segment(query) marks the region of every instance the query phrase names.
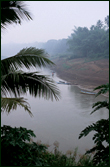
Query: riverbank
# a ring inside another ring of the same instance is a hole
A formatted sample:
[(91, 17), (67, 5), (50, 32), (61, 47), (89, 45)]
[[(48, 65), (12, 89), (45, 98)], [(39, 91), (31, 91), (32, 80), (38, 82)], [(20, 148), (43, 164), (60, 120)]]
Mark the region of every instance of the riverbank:
[[(109, 60), (107, 59), (98, 60), (94, 61), (85, 61), (85, 59), (84, 58), (81, 58), (77, 59), (68, 60), (60, 59), (56, 59), (53, 61), (56, 65), (53, 69), (57, 74), (58, 77), (66, 81), (72, 83), (70, 84), (78, 86), (81, 89), (89, 91), (93, 91), (94, 88), (100, 85), (104, 84), (109, 83)], [(109, 96), (108, 92), (106, 95), (107, 96)], [(94, 92), (98, 92), (97, 90)]]
[[(77, 84), (74, 80), (71, 80), (67, 78), (64, 76), (62, 78), (62, 75), (60, 75), (57, 73), (56, 75), (60, 78), (66, 82), (68, 82), (72, 85), (74, 85), (81, 89), (82, 90), (93, 92), (98, 93), (99, 90), (97, 90), (93, 91), (95, 87), (98, 87), (96, 86), (90, 85), (80, 84), (82, 85)], [(101, 94), (104, 95), (102, 96), (109, 97), (109, 92), (105, 94)], [(99, 85), (98, 84), (98, 86), (99, 86)]]

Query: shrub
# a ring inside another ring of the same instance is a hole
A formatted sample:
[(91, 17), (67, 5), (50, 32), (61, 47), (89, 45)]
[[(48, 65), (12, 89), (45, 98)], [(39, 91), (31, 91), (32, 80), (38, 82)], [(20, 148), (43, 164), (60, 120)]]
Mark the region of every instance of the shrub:
[(9, 126), (3, 125), (5, 126), (1, 127), (1, 165), (4, 166), (31, 166), (29, 165), (38, 166), (45, 166), (47, 165), (45, 161), (45, 160), (40, 157), (42, 153), (46, 151), (47, 147), (43, 145), (39, 145), (34, 142), (30, 143), (29, 144), (31, 137), (35, 137), (35, 135), (32, 130), (27, 130), (27, 129), (22, 127), (18, 128), (13, 128)]

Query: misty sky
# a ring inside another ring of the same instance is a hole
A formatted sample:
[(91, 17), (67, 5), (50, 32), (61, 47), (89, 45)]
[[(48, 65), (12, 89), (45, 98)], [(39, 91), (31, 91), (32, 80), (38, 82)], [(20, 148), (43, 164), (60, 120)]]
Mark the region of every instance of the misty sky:
[(26, 43), (37, 42), (46, 42), (51, 39), (57, 39), (68, 38), (71, 34), (73, 32), (74, 26), (79, 27), (86, 27), (90, 28), (92, 26), (90, 25), (95, 25), (98, 20), (104, 21), (104, 19), (108, 14), (109, 16), (109, 1), (25, 1), (28, 11), (33, 15), (31, 15), (33, 19), (32, 21), (23, 21), (22, 25), (15, 25), (15, 24), (7, 26), (7, 30), (3, 30), (2, 33), (1, 44), (8, 43)]

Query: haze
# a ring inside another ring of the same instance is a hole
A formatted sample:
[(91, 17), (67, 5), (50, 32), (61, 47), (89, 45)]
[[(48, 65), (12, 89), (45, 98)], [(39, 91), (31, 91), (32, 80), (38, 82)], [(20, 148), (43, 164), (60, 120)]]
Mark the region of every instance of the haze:
[(31, 21), (23, 21), (22, 25), (17, 25), (13, 24), (8, 26), (7, 29), (2, 31), (2, 37), (1, 42), (2, 44), (11, 43), (29, 43), (37, 41), (40, 42), (45, 42), (51, 39), (56, 39), (56, 40), (64, 38), (68, 38), (73, 31), (74, 27), (74, 26), (79, 27), (86, 27), (90, 28), (92, 24), (93, 26), (99, 19), (104, 22), (104, 18), (108, 15), (109, 15), (109, 1), (25, 1), (28, 10), (32, 15), (33, 20)]

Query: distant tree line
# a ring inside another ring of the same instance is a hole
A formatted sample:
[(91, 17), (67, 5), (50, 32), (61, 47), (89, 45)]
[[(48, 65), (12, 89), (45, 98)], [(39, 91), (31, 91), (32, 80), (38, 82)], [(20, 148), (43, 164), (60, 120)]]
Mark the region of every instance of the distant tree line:
[(69, 38), (68, 36), (67, 43), (69, 48), (68, 50), (70, 53), (70, 59), (74, 58), (78, 58), (87, 57), (87, 58), (98, 57), (108, 58), (109, 56), (109, 16), (107, 16), (104, 21), (104, 23), (100, 20), (97, 21), (96, 25), (92, 25), (89, 30), (87, 27), (75, 27), (73, 31), (74, 31), (74, 34), (73, 32)]
[[(31, 45), (33, 47), (35, 47), (41, 49), (41, 48), (44, 49), (45, 49), (45, 50), (50, 56), (51, 57), (56, 56), (54, 57), (58, 56), (65, 55), (63, 54), (67, 55), (67, 47), (68, 47), (66, 43), (67, 43), (67, 39), (58, 39), (60, 40), (51, 39), (44, 43), (45, 42), (41, 42), (25, 43), (16, 43), (2, 44), (1, 47), (1, 59), (6, 58), (7, 58), (7, 51), (8, 49), (8, 56), (11, 56), (15, 54), (24, 47), (25, 49), (25, 47), (29, 47)], [(6, 49), (7, 47), (7, 50)]]
[(67, 39), (54, 40), (50, 40), (45, 43), (42, 44), (42, 48), (43, 48), (48, 52), (51, 57), (61, 57), (59, 58), (65, 57), (66, 59), (83, 58), (83, 57), (90, 58), (109, 58), (109, 16), (108, 16), (106, 17), (105, 18), (103, 23), (101, 20), (98, 20), (96, 24), (97, 25), (91, 25), (90, 29), (89, 29), (86, 27), (74, 27), (73, 32)]
[(34, 47), (45, 49), (45, 51), (49, 54), (51, 58), (57, 58), (55, 57), (70, 59), (87, 57), (85, 58), (109, 58), (109, 16), (108, 16), (106, 17), (105, 18), (103, 23), (101, 20), (98, 20), (96, 24), (97, 25), (91, 25), (90, 29), (89, 29), (86, 27), (74, 27), (73, 32), (67, 39), (65, 38), (57, 40), (53, 39), (49, 40), (46, 42), (45, 43), (41, 42), (37, 42), (26, 44), (11, 44), (5, 45), (7, 44), (2, 45), (1, 53), (3, 57), (7, 54), (5, 47), (6, 48), (7, 46), (8, 50), (8, 55), (10, 55), (10, 56), (14, 54), (24, 47), (29, 47), (30, 45)]

